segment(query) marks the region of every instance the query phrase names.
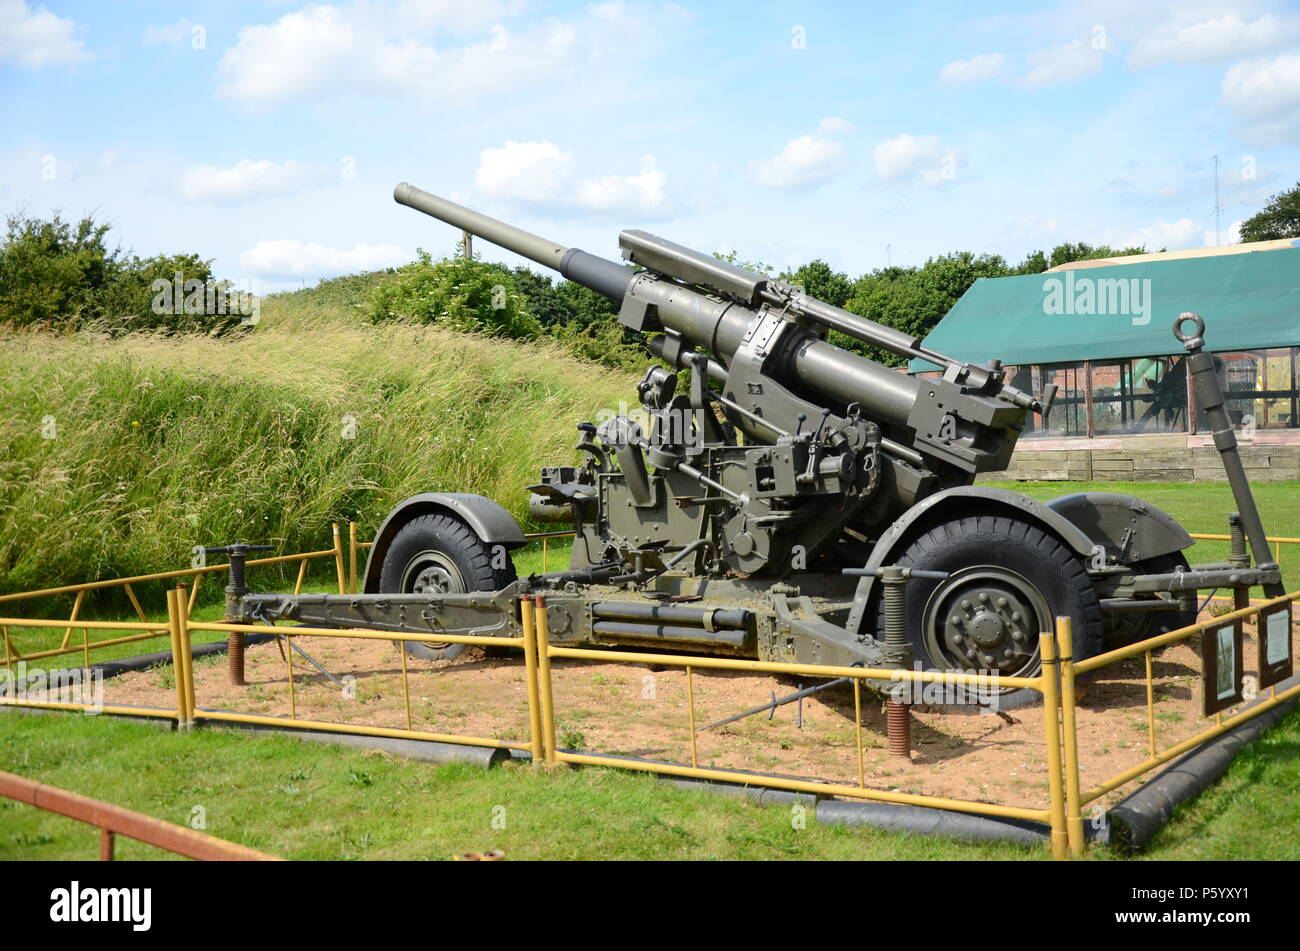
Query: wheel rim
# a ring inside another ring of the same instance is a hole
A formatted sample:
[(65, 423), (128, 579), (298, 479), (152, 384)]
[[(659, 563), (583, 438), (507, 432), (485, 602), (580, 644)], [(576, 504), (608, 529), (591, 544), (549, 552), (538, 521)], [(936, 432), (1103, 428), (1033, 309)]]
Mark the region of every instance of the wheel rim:
[(925, 610), (923, 634), (926, 649), (936, 666), (960, 669), (982, 669), (1009, 676), (1030, 675), (1039, 665), (1038, 632), (1052, 629), (1052, 614), (1046, 600), (1033, 584), (1017, 573), (997, 566), (973, 566), (954, 572), (930, 594)]
[[(467, 591), (463, 576), (453, 560), (444, 553), (427, 549), (415, 555), (407, 563), (401, 575), (401, 589), (402, 593), (435, 594), (463, 593)], [(451, 642), (419, 642), (431, 649), (440, 650), (449, 647)]]

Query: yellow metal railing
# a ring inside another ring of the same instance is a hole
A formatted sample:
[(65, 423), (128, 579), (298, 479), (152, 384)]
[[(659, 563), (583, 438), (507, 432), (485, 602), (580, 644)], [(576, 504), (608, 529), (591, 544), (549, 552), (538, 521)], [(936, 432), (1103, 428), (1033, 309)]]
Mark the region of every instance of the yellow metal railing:
[[(1216, 713), (1213, 725), (1160, 750), (1157, 736), (1152, 655), (1154, 651), (1200, 636), (1208, 629), (1259, 616), (1261, 612), (1283, 604), (1294, 604), (1300, 597), (1299, 590), (1286, 595), (1252, 604), (1239, 610), (1091, 657), (1078, 663), (1067, 659), (1062, 666), (1062, 693), (1063, 739), (1066, 762), (1068, 824), (1080, 826), (1078, 843), (1071, 839), (1071, 849), (1076, 855), (1082, 852), (1082, 808), (1210, 740), (1300, 695), (1300, 684), (1279, 692), (1276, 685), (1270, 686), (1270, 695), (1228, 718)], [(1148, 756), (1144, 761), (1086, 790), (1080, 790), (1077, 731), (1075, 723), (1075, 684), (1077, 677), (1138, 656), (1144, 657), (1147, 713)], [(1058, 635), (1066, 657), (1071, 634), (1069, 619), (1058, 618)]]
[[(133, 586), (156, 581), (167, 581), (192, 577), (196, 579), (185, 605), (187, 618), (193, 615), (201, 582), (209, 574), (228, 570), (228, 564), (223, 563), (121, 578), (117, 578), (37, 590), (0, 595), (0, 614), (9, 612), (7, 605), (38, 598), (74, 594), (74, 601), (69, 617), (55, 623), (27, 624), (16, 618), (0, 618), (0, 632), (3, 636), (4, 662), (38, 660), (80, 652), (86, 655), (99, 648), (153, 639), (167, 635), (168, 631), (159, 621), (151, 621)], [(79, 619), (88, 592), (121, 587), (140, 620), (140, 624), (117, 622), (90, 622)], [(338, 591), (343, 594), (347, 590), (343, 567), (343, 553), (338, 525), (333, 525), (334, 547), (318, 551), (253, 559), (246, 562), (249, 567), (297, 562), (299, 566), (293, 593), (299, 593), (306, 578), (310, 560), (331, 556), (335, 559)], [(8, 630), (8, 626), (45, 627), (64, 627), (64, 635), (58, 648), (22, 652), (17, 648)], [(89, 641), (88, 631), (94, 629), (117, 631), (135, 630), (139, 633), (96, 641)], [(82, 631), (82, 642), (76, 645), (71, 642), (74, 629)]]
[[(1152, 656), (1156, 650), (1194, 638), (1208, 628), (1259, 615), (1261, 611), (1300, 598), (1299, 591), (1077, 662), (1073, 661), (1073, 634), (1068, 618), (1058, 618), (1056, 632), (1040, 634), (1042, 673), (1033, 677), (1008, 677), (971, 673), (843, 667), (559, 646), (550, 642), (545, 597), (524, 596), (517, 604), (520, 634), (512, 637), (436, 633), (420, 635), (354, 628), (281, 627), (192, 620), (194, 594), (181, 584), (167, 590), (167, 622), (91, 621), (78, 617), (79, 599), (69, 619), (0, 618), (11, 682), (15, 661), (79, 651), (88, 674), (92, 649), (163, 634), (172, 640), (175, 704), (167, 709), (97, 705), (104, 713), (173, 717), (182, 730), (204, 721), (297, 727), (328, 732), (413, 739), (527, 751), (535, 763), (603, 766), (853, 799), (903, 804), (1046, 823), (1054, 858), (1084, 854), (1083, 808), (1201, 744), (1300, 695), (1300, 686), (1287, 688), (1231, 716), (1216, 715), (1214, 724), (1161, 750), (1158, 740)], [(864, 761), (861, 690), (877, 688), (881, 682), (958, 685), (988, 690), (1029, 689), (1042, 694), (1047, 806), (992, 803), (872, 787)], [(303, 637), (461, 644), (522, 649), (524, 659), (528, 726), (525, 742), (490, 736), (456, 734), (421, 728), (412, 712), (410, 675), (405, 649), (399, 650), (406, 727), (383, 727), (300, 717), (291, 638)], [(697, 743), (695, 673), (701, 670), (848, 679), (853, 686), (857, 782), (825, 781), (701, 766)], [(555, 659), (667, 666), (684, 669), (691, 735), (689, 762), (660, 762), (560, 748), (557, 735)], [(1081, 789), (1075, 682), (1083, 675), (1140, 655), (1145, 663), (1148, 756), (1143, 762), (1089, 788)], [(282, 638), (290, 714), (285, 717), (199, 707), (195, 695), (192, 635), (194, 631), (259, 633)], [(357, 542), (355, 524), (349, 524), (346, 554), (337, 528), (332, 549), (249, 561), (250, 565), (300, 560), (298, 591), (308, 559), (333, 555), (340, 590), (355, 588), (357, 552), (373, 543)], [(10, 628), (82, 629), (82, 645), (24, 655), (12, 648)], [(152, 580), (199, 576), (225, 568), (221, 565), (5, 596), (4, 601)], [(0, 703), (68, 710), (88, 709), (88, 705), (60, 700), (28, 701), (9, 696)], [(90, 630), (130, 631), (126, 636), (91, 643)]]
[[(640, 653), (620, 650), (568, 648), (550, 644), (544, 598), (537, 598), (534, 609), (543, 743), (547, 763), (616, 767), (719, 782), (743, 782), (747, 785), (855, 799), (938, 808), (961, 812), (1044, 822), (1050, 827), (1052, 852), (1058, 859), (1066, 856), (1068, 839), (1060, 749), (1060, 704), (1058, 696), (1056, 638), (1047, 632), (1039, 637), (1044, 673), (1034, 677), (1003, 677), (964, 673), (783, 663), (730, 658)], [(1044, 727), (1046, 740), (1049, 805), (1045, 808), (1014, 806), (892, 791), (868, 786), (862, 765), (861, 703), (859, 694), (864, 681), (962, 685), (979, 689), (1022, 688), (1038, 691), (1044, 698)], [(822, 678), (848, 678), (854, 683), (859, 784), (853, 785), (700, 767), (695, 746), (693, 672), (698, 669), (801, 675)], [(692, 731), (691, 763), (660, 762), (608, 755), (592, 755), (558, 748), (551, 660), (557, 658), (615, 663), (650, 664), (685, 668), (688, 680), (688, 702)]]

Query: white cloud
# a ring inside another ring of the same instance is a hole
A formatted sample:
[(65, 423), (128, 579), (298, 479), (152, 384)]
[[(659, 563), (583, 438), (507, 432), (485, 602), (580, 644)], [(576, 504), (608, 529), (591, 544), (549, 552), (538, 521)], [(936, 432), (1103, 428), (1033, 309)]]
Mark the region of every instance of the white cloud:
[(611, 212), (634, 211), (645, 213), (655, 213), (663, 211), (667, 204), (665, 173), (657, 168), (653, 156), (645, 156), (642, 160), (642, 171), (638, 174), (626, 176), (609, 175), (580, 183), (577, 194), (578, 203), (585, 208), (597, 211)]
[(653, 156), (643, 156), (641, 172), (628, 175), (607, 175), (585, 179), (575, 171), (571, 157), (551, 141), (521, 142), (507, 141), (503, 147), (483, 149), (474, 184), (483, 193), (491, 197), (559, 212), (631, 213), (659, 215), (668, 213), (667, 176), (657, 166)]
[(1022, 85), (1032, 88), (1038, 88), (1072, 81), (1092, 76), (1102, 69), (1103, 52), (1080, 40), (1032, 53), (1029, 58), (1030, 69), (1021, 78)]
[(830, 117), (822, 120), (814, 133), (800, 136), (788, 142), (780, 153), (768, 159), (750, 162), (748, 167), (751, 178), (760, 186), (780, 190), (790, 190), (814, 186), (829, 181), (846, 168), (844, 144), (831, 137), (847, 132), (852, 126), (845, 119)]
[[(256, 105), (361, 91), (414, 98), (459, 101), (484, 94), (554, 85), (561, 80), (595, 76), (602, 67), (617, 67), (671, 37), (688, 19), (684, 11), (670, 5), (651, 10), (616, 0), (587, 7), (582, 17), (570, 22), (552, 18), (537, 28), (514, 33), (499, 21), (516, 12), (517, 4), (488, 0), (472, 5), (414, 3), (410, 0), (357, 0), (336, 5), (313, 4), (266, 24), (243, 27), (218, 64), (219, 95)], [(467, 32), (476, 38), (459, 45), (442, 42), (448, 33)]]
[(281, 162), (245, 159), (228, 168), (206, 165), (192, 166), (184, 170), (179, 192), (187, 200), (200, 201), (237, 202), (258, 197), (289, 195), (318, 180), (321, 175), (320, 169), (292, 160)]
[(1002, 53), (988, 53), (977, 55), (969, 59), (949, 62), (941, 69), (938, 80), (940, 85), (953, 87), (967, 85), (996, 78), (1002, 73), (1006, 59)]
[(1105, 243), (1117, 248), (1130, 247), (1143, 247), (1153, 253), (1162, 249), (1177, 250), (1202, 246), (1203, 227), (1190, 218), (1185, 217), (1172, 222), (1161, 219), (1149, 225), (1128, 231), (1109, 231), (1105, 237)]
[(1300, 139), (1300, 54), (1284, 54), (1273, 59), (1261, 59), (1235, 65), (1224, 76), (1221, 90), (1222, 100), (1241, 126), (1240, 133), (1243, 139), (1254, 144), (1269, 145)]
[(1203, 232), (1202, 243), (1204, 247), (1212, 247), (1220, 245), (1227, 245), (1241, 243), (1241, 237), (1240, 230), (1244, 220), (1239, 220), (1231, 223), (1219, 236), (1212, 228)]
[(1138, 40), (1128, 57), (1128, 65), (1139, 68), (1165, 62), (1202, 63), (1255, 54), (1283, 45), (1300, 37), (1300, 17), (1286, 20), (1271, 14), (1263, 15), (1252, 21), (1244, 19), (1235, 11), (1221, 16), (1189, 22), (1171, 22), (1160, 25)]
[(532, 142), (507, 141), (503, 147), (484, 149), (480, 156), (480, 162), (475, 179), (476, 188), (490, 196), (524, 203), (553, 202), (560, 199), (570, 190), (572, 173), (570, 157), (550, 141)]
[(913, 136), (905, 133), (880, 143), (873, 150), (876, 172), (879, 177), (889, 180), (910, 180), (926, 186), (936, 186), (947, 180), (955, 177), (957, 156), (955, 150), (943, 143), (936, 135)]
[(240, 253), (240, 267), (246, 274), (280, 276), (328, 276), (398, 266), (407, 262), (411, 258), (402, 248), (392, 245), (371, 245), (360, 243), (349, 250), (337, 249), (317, 243), (284, 239), (260, 241), (252, 248)]
[(163, 26), (149, 25), (144, 29), (143, 42), (149, 46), (167, 46), (179, 44), (183, 42), (190, 43), (194, 37), (194, 26), (189, 19), (181, 19), (175, 23)]
[(0, 0), (0, 62), (13, 62), (25, 67), (35, 68), (50, 64), (80, 62), (90, 58), (82, 42), (74, 36), (78, 25), (73, 19), (56, 16), (43, 6), (31, 7), (26, 0)]

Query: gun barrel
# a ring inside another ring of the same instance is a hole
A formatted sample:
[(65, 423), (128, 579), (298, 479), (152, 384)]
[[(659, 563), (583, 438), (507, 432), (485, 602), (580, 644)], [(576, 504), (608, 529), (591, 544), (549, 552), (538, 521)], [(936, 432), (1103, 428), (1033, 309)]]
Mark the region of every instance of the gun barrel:
[(397, 185), (394, 191), (394, 200), (507, 249), (547, 267), (558, 270), (569, 248), (422, 190), (405, 182)]
[(621, 301), (633, 273), (619, 264), (575, 248), (567, 247), (425, 191), (403, 181), (394, 189), (394, 200), (561, 273), (564, 277), (591, 288), (615, 301)]

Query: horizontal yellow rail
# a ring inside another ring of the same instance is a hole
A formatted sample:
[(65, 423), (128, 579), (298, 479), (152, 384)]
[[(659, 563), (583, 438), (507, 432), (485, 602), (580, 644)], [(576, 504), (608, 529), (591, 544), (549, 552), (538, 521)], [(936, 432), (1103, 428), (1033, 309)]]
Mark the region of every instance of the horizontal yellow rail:
[[(1202, 540), (1213, 540), (1230, 541), (1232, 536), (1228, 534), (1202, 533), (1188, 533), (1193, 539)], [(1265, 540), (1271, 544), (1281, 543), (1286, 544), (1300, 544), (1300, 538), (1288, 537), (1265, 536)]]
[(783, 790), (910, 805), (926, 806), (960, 812), (1046, 822), (1050, 819), (1050, 810), (1028, 808), (887, 791), (841, 784), (767, 776), (758, 774), (610, 756), (556, 751), (556, 761), (591, 766), (610, 766), (720, 782), (737, 783)]
[(482, 646), (524, 647), (523, 637), (513, 637), (486, 635), (416, 634), (357, 628), (325, 628), (298, 626), (287, 628), (265, 625), (219, 622), (190, 622), (185, 625), (188, 630), (197, 630), (250, 633), (264, 633), (287, 637), (312, 636), (399, 641), (408, 641), (420, 643), (453, 643)]
[(526, 751), (530, 750), (529, 744), (511, 742), (498, 739), (366, 725), (362, 726), (298, 718), (262, 716), (196, 708), (194, 714), (196, 719), (295, 728), (354, 735), (369, 735), (390, 738), (400, 738), (505, 749)]
[[(107, 588), (141, 582), (180, 578), (227, 570), (229, 566), (225, 563), (194, 568), (180, 569), (150, 574), (88, 582), (51, 588), (0, 595), (0, 603), (46, 596)], [(335, 555), (335, 548), (325, 550), (255, 559), (246, 562), (247, 566), (274, 564)], [(58, 626), (68, 627), (69, 621), (65, 618)], [(82, 628), (85, 622), (78, 621), (71, 626)]]
[(1164, 764), (1190, 750), (1300, 695), (1300, 683), (1283, 692), (1253, 705), (1205, 730), (1159, 753), (1140, 764), (1093, 788), (1082, 794), (1081, 803), (1086, 804), (1128, 783), (1154, 768)]
[(1033, 689), (1042, 692), (1042, 678), (1031, 678), (889, 668), (847, 667), (749, 660), (737, 658), (653, 654), (607, 649), (587, 649), (550, 646), (548, 652), (551, 657), (591, 660), (612, 663), (636, 663), (760, 673), (793, 674), (831, 679), (845, 677), (862, 680), (903, 681), (974, 686), (994, 690), (1005, 687)]
[(1197, 623), (1091, 657), (1074, 665), (1075, 674), (1084, 673), (1193, 637), (1210, 627), (1216, 627), (1235, 620), (1256, 616), (1261, 610), (1286, 601), (1300, 599), (1300, 590), (1275, 598), (1269, 599), (1214, 618), (1210, 621)]

